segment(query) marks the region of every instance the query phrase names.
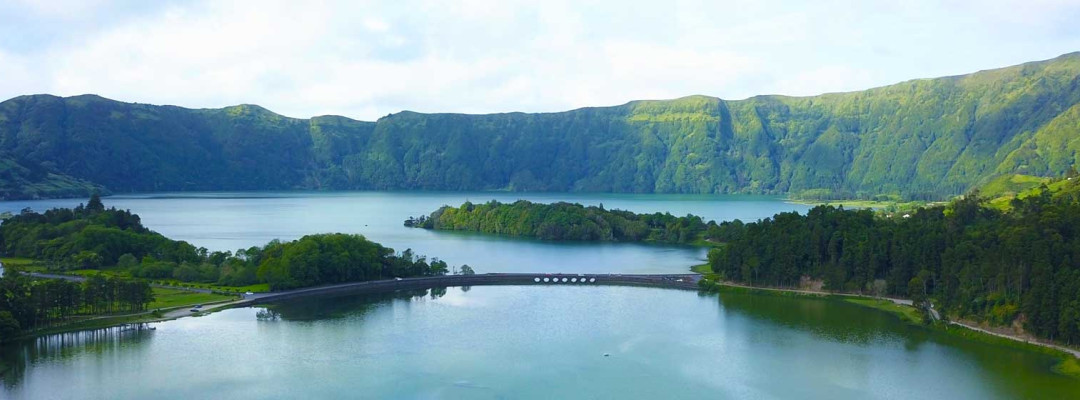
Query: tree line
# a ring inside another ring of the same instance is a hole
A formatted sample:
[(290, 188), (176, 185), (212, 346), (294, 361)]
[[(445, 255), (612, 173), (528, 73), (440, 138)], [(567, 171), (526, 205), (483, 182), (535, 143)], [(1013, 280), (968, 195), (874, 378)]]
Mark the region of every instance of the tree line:
[(689, 215), (680, 218), (667, 213), (639, 214), (622, 210), (606, 210), (603, 205), (586, 207), (580, 204), (561, 202), (549, 204), (535, 203), (523, 200), (507, 204), (493, 200), (483, 204), (464, 203), (459, 207), (443, 206), (426, 217), (410, 218), (404, 222), (406, 226), (430, 229), (468, 231), (551, 240), (596, 241), (690, 243), (702, 238), (708, 226), (700, 217)]
[(1075, 181), (1055, 193), (1044, 187), (1037, 194), (1012, 200), (1011, 211), (1006, 212), (986, 207), (976, 192), (943, 206), (923, 208), (908, 214), (885, 215), (868, 210), (846, 210), (829, 206), (816, 206), (805, 215), (783, 213), (753, 223), (733, 221), (719, 224), (708, 234), (722, 245), (708, 252), (709, 265), (722, 279), (759, 286), (795, 287), (818, 281), (826, 290), (908, 297), (921, 304), (930, 301), (949, 316), (1005, 325), (1020, 321), (1029, 333), (1067, 343), (1080, 343), (1080, 187)]
[(74, 316), (124, 312), (143, 312), (154, 299), (153, 291), (147, 281), (92, 275), (85, 281), (77, 282), (58, 279), (34, 279), (9, 269), (0, 279), (0, 343), (15, 336), (21, 332), (62, 323)]

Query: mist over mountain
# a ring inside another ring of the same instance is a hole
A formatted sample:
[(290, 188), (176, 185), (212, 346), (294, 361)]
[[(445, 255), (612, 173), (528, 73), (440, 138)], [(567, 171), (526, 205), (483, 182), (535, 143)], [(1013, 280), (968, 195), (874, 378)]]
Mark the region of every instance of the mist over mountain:
[(1057, 175), (1080, 161), (1080, 53), (1071, 53), (1049, 60), (958, 76), (915, 80), (862, 91), (805, 97), (759, 96), (737, 101), (697, 95), (673, 100), (635, 101), (612, 107), (593, 107), (555, 113), (509, 113), (488, 115), (396, 113), (370, 123), (332, 115), (296, 120), (250, 104), (209, 110), (126, 103), (91, 95), (62, 98), (48, 95), (21, 96), (0, 103), (0, 199), (81, 195), (94, 190), (117, 192), (219, 190), (362, 189), (564, 191), (647, 193), (759, 193), (830, 197), (864, 197), (893, 194), (908, 198), (942, 198), (958, 194), (1003, 174)]

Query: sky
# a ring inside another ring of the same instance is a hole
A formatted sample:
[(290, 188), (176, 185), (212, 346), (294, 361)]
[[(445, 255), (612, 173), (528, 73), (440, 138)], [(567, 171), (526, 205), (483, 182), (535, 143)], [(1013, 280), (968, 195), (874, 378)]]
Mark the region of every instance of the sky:
[(42, 93), (66, 96), (91, 93), (121, 101), (203, 108), (255, 103), (283, 115), (300, 118), (333, 114), (371, 121), (398, 111), (486, 113), (515, 111), (542, 112), (621, 104), (634, 99), (666, 99), (698, 94), (737, 99), (763, 94), (807, 95), (864, 89), (907, 80), (960, 74), (1050, 58), (1080, 50), (1080, 0), (887, 1), (773, 0), (723, 1), (561, 1), (468, 0), (464, 1), (286, 1), (0, 0), (0, 99)]

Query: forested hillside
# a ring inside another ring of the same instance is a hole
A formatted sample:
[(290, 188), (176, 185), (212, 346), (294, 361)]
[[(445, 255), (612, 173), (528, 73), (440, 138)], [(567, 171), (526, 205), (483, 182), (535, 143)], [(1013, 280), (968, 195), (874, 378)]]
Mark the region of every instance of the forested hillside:
[(967, 196), (944, 206), (927, 208), (905, 215), (877, 216), (870, 210), (851, 211), (820, 205), (804, 215), (785, 213), (755, 223), (725, 222), (709, 232), (712, 238), (724, 244), (709, 252), (709, 264), (723, 279), (761, 286), (797, 287), (809, 280), (821, 281), (828, 290), (908, 297), (920, 303), (929, 298), (947, 315), (999, 325), (1019, 323), (1033, 334), (1071, 344), (1080, 343), (1080, 263), (1080, 179), (1060, 180), (1055, 191), (1044, 187), (1030, 196), (1012, 199), (1009, 212), (987, 207), (978, 196)]
[(115, 192), (181, 190), (307, 189), (391, 189), (718, 193), (783, 193), (839, 197), (897, 195), (908, 198), (940, 198), (958, 194), (1003, 174), (1059, 175), (1080, 159), (1080, 52), (1049, 60), (955, 77), (915, 80), (865, 91), (805, 97), (761, 96), (735, 101), (699, 96), (663, 101), (635, 101), (623, 105), (538, 114), (514, 113), (484, 115), (397, 113), (369, 123), (331, 116), (302, 119), (286, 118), (256, 106), (245, 105), (219, 109), (190, 109), (118, 102), (91, 95), (63, 98), (45, 95), (23, 96), (0, 103), (0, 166), (0, 196), (7, 198), (57, 195), (90, 190), (87, 181)]

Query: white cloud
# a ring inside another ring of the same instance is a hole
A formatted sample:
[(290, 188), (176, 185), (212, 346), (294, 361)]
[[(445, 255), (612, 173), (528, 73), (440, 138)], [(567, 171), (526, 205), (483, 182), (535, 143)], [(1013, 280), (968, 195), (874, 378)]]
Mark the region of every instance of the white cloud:
[(581, 106), (618, 104), (640, 98), (673, 98), (697, 93), (736, 99), (766, 93), (803, 95), (865, 88), (913, 78), (960, 73), (1048, 57), (1080, 49), (1080, 6), (1065, 1), (919, 2), (891, 3), (825, 1), (821, 2), (771, 1), (580, 2), (557, 0), (542, 2), (497, 1), (311, 2), (206, 0), (186, 3), (117, 3), (104, 1), (16, 5), (31, 12), (4, 12), (0, 22), (21, 36), (0, 41), (0, 97), (46, 92), (62, 95), (95, 93), (120, 100), (194, 107), (218, 107), (240, 103), (256, 103), (286, 115), (300, 117), (333, 113), (367, 120), (404, 109), (432, 112), (557, 111)]

